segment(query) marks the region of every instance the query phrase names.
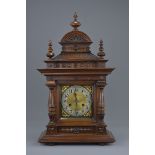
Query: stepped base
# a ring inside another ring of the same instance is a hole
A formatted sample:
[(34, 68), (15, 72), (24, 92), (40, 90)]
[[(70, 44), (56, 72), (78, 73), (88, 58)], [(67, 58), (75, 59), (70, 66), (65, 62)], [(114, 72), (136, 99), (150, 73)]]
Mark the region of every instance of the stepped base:
[(46, 134), (46, 130), (40, 135), (39, 142), (42, 143), (49, 144), (49, 143), (53, 144), (64, 143), (95, 143), (102, 144), (111, 143), (115, 142), (115, 141), (114, 137), (110, 131), (106, 131), (108, 132), (105, 134), (62, 134), (48, 135)]

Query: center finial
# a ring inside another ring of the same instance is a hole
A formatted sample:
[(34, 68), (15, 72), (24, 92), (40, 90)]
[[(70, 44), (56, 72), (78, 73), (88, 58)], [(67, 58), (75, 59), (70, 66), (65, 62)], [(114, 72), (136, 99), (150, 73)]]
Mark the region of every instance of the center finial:
[(74, 21), (77, 21), (77, 17), (78, 17), (76, 12), (75, 11), (73, 18), (74, 16)]
[(79, 30), (77, 28), (81, 25), (79, 21), (77, 21), (77, 17), (78, 17), (76, 12), (75, 12), (73, 17), (74, 19), (73, 23), (72, 21), (70, 25), (75, 29), (73, 30)]

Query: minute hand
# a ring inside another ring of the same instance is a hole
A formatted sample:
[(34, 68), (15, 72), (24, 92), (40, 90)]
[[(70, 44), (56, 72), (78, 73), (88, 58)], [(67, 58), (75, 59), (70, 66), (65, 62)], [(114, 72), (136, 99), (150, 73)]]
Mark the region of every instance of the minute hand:
[(77, 95), (75, 91), (74, 92), (75, 100), (76, 108), (75, 110), (76, 112), (77, 115)]

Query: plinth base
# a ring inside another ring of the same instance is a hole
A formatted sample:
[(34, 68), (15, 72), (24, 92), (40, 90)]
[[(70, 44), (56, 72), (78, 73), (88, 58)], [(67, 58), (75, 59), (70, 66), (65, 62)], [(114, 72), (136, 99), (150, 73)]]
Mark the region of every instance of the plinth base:
[(106, 131), (108, 132), (105, 134), (63, 134), (47, 135), (45, 130), (40, 136), (39, 141), (41, 143), (49, 144), (50, 143), (56, 144), (61, 143), (95, 143), (102, 144), (111, 143), (115, 142), (115, 141), (114, 137), (110, 131)]

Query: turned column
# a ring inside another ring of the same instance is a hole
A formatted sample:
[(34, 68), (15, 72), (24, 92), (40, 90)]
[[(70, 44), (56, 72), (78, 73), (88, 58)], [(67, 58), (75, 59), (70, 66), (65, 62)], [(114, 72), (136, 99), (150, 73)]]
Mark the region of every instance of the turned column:
[(54, 102), (54, 91), (55, 85), (56, 87), (55, 81), (47, 81), (46, 85), (48, 86), (49, 90), (48, 106), (48, 113), (50, 121), (50, 124), (54, 124), (56, 120), (56, 108)]
[(105, 133), (106, 131), (106, 124), (104, 122), (105, 107), (104, 98), (104, 88), (106, 84), (106, 82), (104, 81), (98, 81), (96, 84), (98, 93), (96, 94), (98, 94), (97, 99), (97, 103), (96, 116), (98, 124), (97, 124), (96, 128), (96, 132), (99, 133)]
[(97, 102), (98, 100), (97, 109), (97, 117), (99, 122), (102, 122), (104, 118), (104, 113), (105, 115), (104, 110), (105, 110), (104, 95), (104, 88), (106, 84), (106, 82), (104, 81), (99, 81), (95, 84), (97, 85), (98, 93), (98, 97)]

